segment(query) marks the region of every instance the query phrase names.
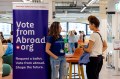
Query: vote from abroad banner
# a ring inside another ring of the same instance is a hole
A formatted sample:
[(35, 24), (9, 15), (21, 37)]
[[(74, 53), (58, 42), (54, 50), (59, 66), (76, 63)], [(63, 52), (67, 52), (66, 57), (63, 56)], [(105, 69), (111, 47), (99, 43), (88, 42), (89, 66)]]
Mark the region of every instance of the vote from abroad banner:
[(48, 29), (48, 4), (29, 3), (13, 3), (13, 32), (14, 30), (13, 39), (14, 48), (13, 61), (13, 79), (50, 79), (48, 75), (49, 75), (48, 70), (49, 72), (48, 62), (49, 64), (48, 59), (49, 61), (47, 54), (45, 52), (45, 48), (46, 42), (45, 42)]

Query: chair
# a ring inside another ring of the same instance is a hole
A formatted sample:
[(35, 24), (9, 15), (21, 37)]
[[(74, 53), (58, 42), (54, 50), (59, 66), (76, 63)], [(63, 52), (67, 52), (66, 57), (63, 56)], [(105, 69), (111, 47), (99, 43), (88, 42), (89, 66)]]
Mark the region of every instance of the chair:
[(66, 55), (66, 58), (80, 58), (80, 56), (81, 56), (83, 51), (82, 48), (76, 48), (73, 54), (71, 55)]
[(13, 54), (9, 54), (11, 55), (1, 57), (3, 58), (3, 63), (9, 64), (12, 68), (13, 66)]
[[(74, 72), (75, 72), (75, 64), (77, 64), (78, 65), (78, 74), (80, 79), (80, 76), (82, 76), (82, 79), (84, 79), (84, 71), (83, 71), (83, 66), (81, 66), (78, 64), (79, 59), (83, 52), (83, 49), (82, 48), (76, 48), (75, 52), (74, 53), (73, 55), (68, 55), (66, 56), (66, 60), (69, 63), (69, 79), (71, 79), (72, 76), (72, 65), (74, 65)], [(75, 78), (75, 75), (74, 75), (74, 78)], [(81, 72), (81, 73), (80, 73)], [(75, 73), (74, 73), (75, 74)]]
[(8, 76), (11, 72), (11, 66), (8, 64), (3, 64), (3, 72), (2, 77)]

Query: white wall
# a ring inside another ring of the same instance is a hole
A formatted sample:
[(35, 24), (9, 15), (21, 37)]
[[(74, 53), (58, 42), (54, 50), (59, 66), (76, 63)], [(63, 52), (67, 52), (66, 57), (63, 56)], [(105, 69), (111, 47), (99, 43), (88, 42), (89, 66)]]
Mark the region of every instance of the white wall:
[[(118, 27), (119, 35), (119, 40), (120, 38), (120, 13), (118, 13), (118, 21), (117, 19), (118, 23)], [(118, 61), (120, 61), (120, 50), (118, 56), (118, 58), (119, 56)], [(120, 69), (120, 62), (118, 62), (118, 66)]]
[[(115, 37), (115, 39), (120, 39), (119, 35), (120, 36), (120, 30), (119, 29), (120, 29), (120, 22), (119, 22), (120, 21), (120, 14), (116, 13), (115, 15), (112, 15), (113, 18), (112, 18), (112, 26), (113, 28), (112, 28), (112, 32), (114, 37)], [(114, 65), (116, 68), (118, 67), (120, 68), (120, 62), (119, 61), (120, 61), (120, 57), (119, 57), (119, 51), (116, 50), (113, 50), (113, 56), (115, 56), (113, 58)], [(113, 47), (111, 47), (113, 49)], [(110, 45), (113, 46), (113, 45)], [(113, 43), (112, 43), (113, 44)]]

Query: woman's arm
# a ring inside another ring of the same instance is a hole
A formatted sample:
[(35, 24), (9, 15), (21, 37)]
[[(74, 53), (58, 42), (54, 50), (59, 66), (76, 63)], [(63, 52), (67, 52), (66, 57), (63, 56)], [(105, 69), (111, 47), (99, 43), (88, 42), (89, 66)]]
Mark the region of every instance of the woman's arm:
[(51, 43), (46, 43), (46, 53), (47, 53), (52, 57), (55, 59), (57, 59), (59, 57), (57, 56), (50, 51)]
[(94, 45), (94, 42), (90, 40), (88, 44), (89, 44), (88, 47), (89, 48), (83, 48), (85, 51), (91, 53), (93, 45)]
[[(84, 50), (90, 53), (92, 50), (92, 48), (94, 44), (94, 42), (90, 40), (89, 43), (89, 44), (88, 48), (84, 48)], [(103, 43), (102, 53), (103, 52), (107, 49), (107, 44), (105, 40)]]
[(107, 44), (105, 40), (103, 43), (103, 47), (102, 52), (104, 52), (107, 48)]

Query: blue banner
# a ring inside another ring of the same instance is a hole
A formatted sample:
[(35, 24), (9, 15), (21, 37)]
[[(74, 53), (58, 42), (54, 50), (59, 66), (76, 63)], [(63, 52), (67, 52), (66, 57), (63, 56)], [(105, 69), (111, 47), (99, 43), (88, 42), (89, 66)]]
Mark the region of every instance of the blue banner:
[(17, 8), (13, 8), (13, 29), (14, 33), (13, 35), (14, 37), (13, 42), (14, 46), (13, 63), (13, 79), (50, 79), (48, 75), (49, 75), (48, 70), (49, 72), (49, 60), (47, 54), (45, 53), (45, 49), (46, 37), (48, 29), (48, 10), (43, 8), (47, 7), (42, 4), (42, 6), (38, 4), (28, 4), (22, 5), (24, 4), (18, 5), (16, 3), (15, 7)]

